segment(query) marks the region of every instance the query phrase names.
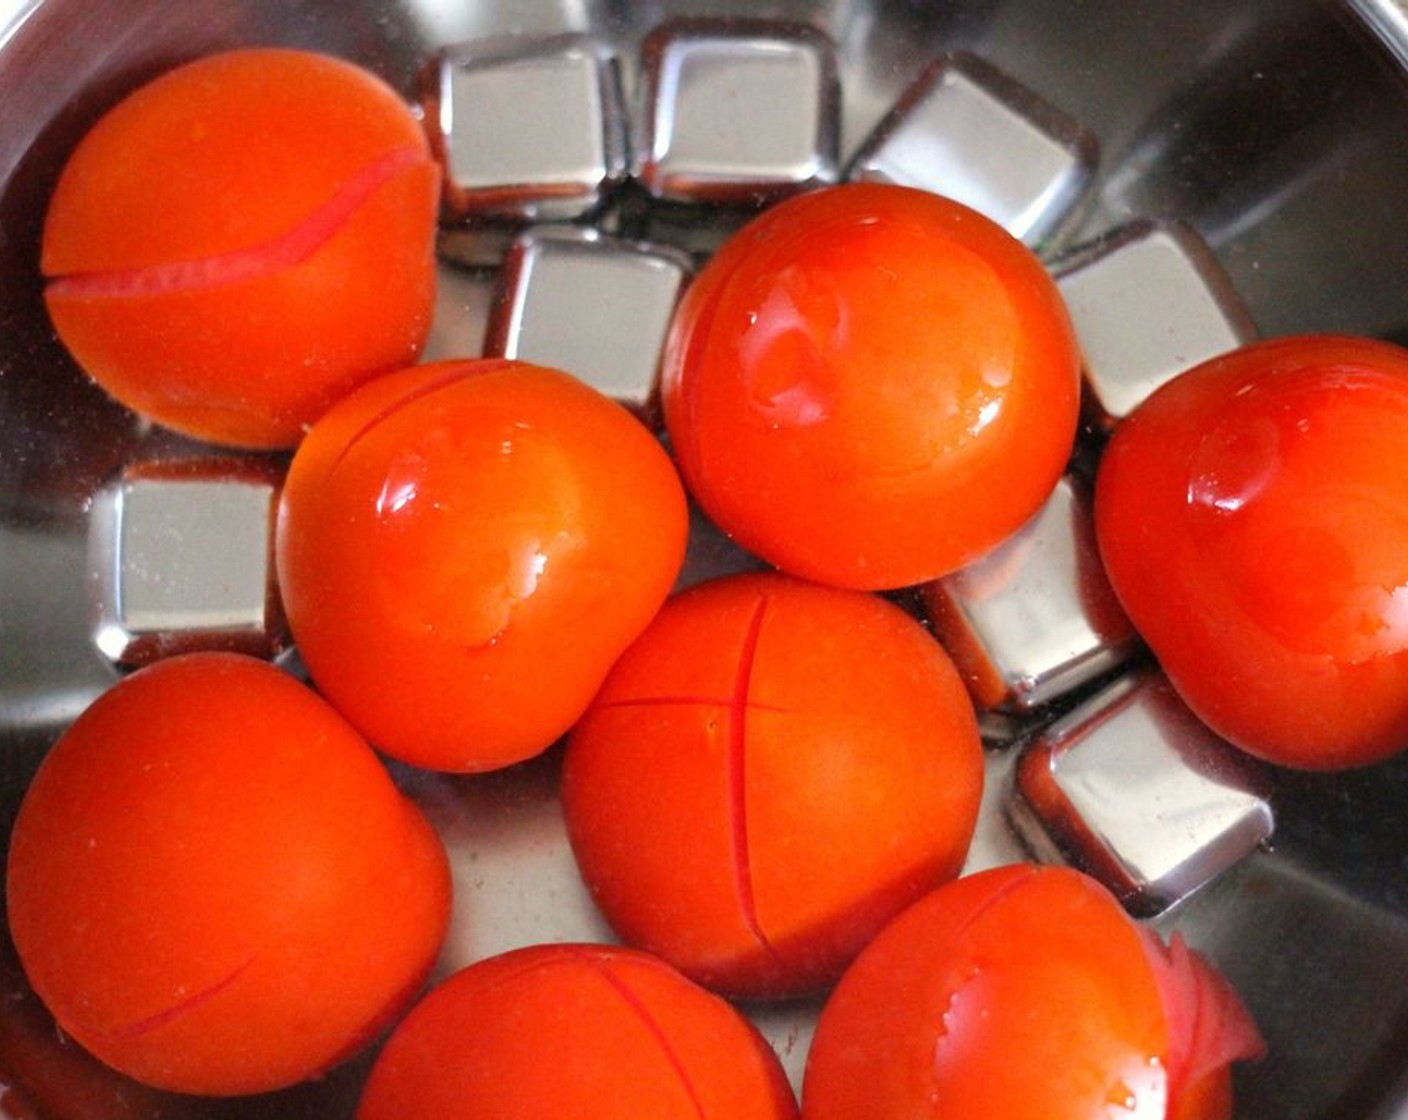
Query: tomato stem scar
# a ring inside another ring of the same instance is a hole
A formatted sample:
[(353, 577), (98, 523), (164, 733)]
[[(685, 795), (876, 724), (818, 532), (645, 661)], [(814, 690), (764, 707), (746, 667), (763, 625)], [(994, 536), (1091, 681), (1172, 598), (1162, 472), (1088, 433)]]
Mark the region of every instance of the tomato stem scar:
[(137, 268), (78, 272), (53, 278), (46, 287), (49, 297), (70, 299), (133, 298), (203, 290), (265, 277), (300, 264), (327, 242), (378, 189), (398, 175), (426, 161), (425, 153), (416, 145), (398, 146), (365, 165), (300, 223), (268, 241), (208, 257)]

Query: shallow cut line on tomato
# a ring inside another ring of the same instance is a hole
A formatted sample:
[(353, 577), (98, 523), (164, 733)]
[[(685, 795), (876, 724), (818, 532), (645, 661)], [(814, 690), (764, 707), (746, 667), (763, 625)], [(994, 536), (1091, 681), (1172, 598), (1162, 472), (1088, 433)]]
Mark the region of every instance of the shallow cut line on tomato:
[[(682, 706), (693, 706), (731, 708), (736, 702), (735, 697), (719, 697), (702, 694), (680, 694), (643, 697), (624, 697), (600, 702), (593, 707), (598, 711), (626, 708), (640, 708)], [(785, 713), (791, 710), (783, 706), (744, 700), (750, 710)]]
[[(485, 996), (513, 986), (528, 977), (562, 968), (568, 963), (554, 955), (537, 956), (531, 949), (509, 950), (509, 954), (522, 952), (524, 959), (514, 962), (515, 967), (511, 968), (497, 960), (493, 960), (493, 967), (499, 974), (490, 981), (478, 981), (475, 990)], [(578, 951), (578, 947), (570, 943), (564, 943), (560, 946), (563, 956), (574, 960), (585, 960), (591, 953)], [(485, 967), (487, 958), (467, 967), (474, 968)]]
[(207, 987), (184, 998), (162, 1011), (115, 1030), (100, 1032), (113, 1041), (132, 1041), (164, 1026), (208, 1003), (234, 983), (255, 962), (253, 955), (224, 977)]
[[(1035, 867), (1025, 866), (1007, 882), (984, 899), (971, 911), (949, 938), (950, 942), (956, 941), (969, 931), (984, 914), (998, 905), (1011, 894), (1042, 873)], [(949, 1036), (948, 1019), (962, 990), (982, 973), (982, 968), (975, 963), (961, 983), (948, 993), (934, 1046), (934, 1062), (937, 1067), (939, 1053)]]
[(75, 272), (51, 278), (46, 289), (48, 296), (64, 299), (135, 298), (204, 290), (265, 277), (299, 265), (331, 239), (375, 192), (398, 175), (426, 161), (425, 153), (418, 146), (410, 145), (390, 150), (363, 166), (329, 198), (291, 229), (265, 242), (208, 257), (138, 268)]
[(648, 1008), (631, 987), (611, 970), (601, 958), (588, 952), (576, 953), (604, 981), (629, 1008), (651, 1035), (674, 1072), (700, 1120), (706, 1120), (706, 1110), (681, 1056)]
[(767, 954), (780, 964), (780, 958), (762, 928), (758, 917), (751, 868), (751, 854), (747, 812), (746, 754), (747, 750), (747, 716), (752, 679), (762, 628), (770, 603), (769, 596), (760, 597), (749, 620), (739, 652), (733, 690), (728, 708), (729, 718), (728, 764), (730, 825), (734, 863), (735, 886), (745, 927)]
[(470, 364), (458, 364), (423, 382), (385, 405), (366, 420), (344, 443), (336, 458), (328, 469), (327, 474), (333, 474), (358, 444), (380, 425), (404, 409), (445, 389), (485, 373), (504, 368), (510, 365), (509, 361), (500, 359)]

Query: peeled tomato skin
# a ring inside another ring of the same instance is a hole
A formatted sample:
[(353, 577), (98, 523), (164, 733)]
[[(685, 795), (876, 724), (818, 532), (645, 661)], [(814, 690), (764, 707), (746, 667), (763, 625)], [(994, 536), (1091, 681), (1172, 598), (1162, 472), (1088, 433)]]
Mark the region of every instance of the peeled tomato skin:
[[(806, 1120), (856, 1120), (886, 1117), (1004, 1116), (1022, 1120), (1225, 1120), (1231, 1114), (1228, 1061), (1258, 1053), (1260, 1041), (1239, 1003), (1221, 1005), (1238, 1044), (1217, 1052), (1213, 1067), (1184, 1054), (1172, 1069), (1175, 1021), (1140, 931), (1103, 888), (1076, 872), (1061, 868), (1015, 865), (972, 874), (926, 896), (879, 933), (842, 978), (822, 1010), (802, 1085)], [(1192, 1083), (1178, 1083), (1191, 1069), (1199, 1072)]]

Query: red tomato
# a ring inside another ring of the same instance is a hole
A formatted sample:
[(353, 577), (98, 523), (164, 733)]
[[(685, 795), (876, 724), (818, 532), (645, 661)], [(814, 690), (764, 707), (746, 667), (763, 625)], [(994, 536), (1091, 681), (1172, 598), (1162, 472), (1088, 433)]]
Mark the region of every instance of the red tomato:
[(524, 364), (493, 360), (422, 365), (378, 380), (341, 402), (314, 427), (295, 455), (282, 494), (276, 545), (278, 573), (290, 629), (318, 688), (377, 746), (410, 763), (453, 772), (492, 769), (536, 755), (561, 736), (584, 710), (616, 657), (639, 634), (665, 599), (682, 564), (689, 520), (683, 489), (666, 453), (651, 433), (623, 408), (565, 374)]
[(56, 1029), (54, 1021), (22, 976), (20, 966), (8, 944), (0, 949), (0, 1082), (0, 1115), (10, 1120), (48, 1120), (52, 1118), (81, 1118), (85, 1120), (137, 1120), (141, 1117), (161, 1116), (163, 1120), (193, 1120), (194, 1109), (173, 1108), (170, 1094), (142, 1086), (101, 1063)]
[(848, 969), (821, 1012), (804, 1077), (803, 1113), (807, 1120), (875, 1120), (879, 1117), (999, 1117), (1015, 1120), (1224, 1120), (1231, 1115), (1229, 1062), (1261, 1053), (1260, 1035), (1232, 991), (1207, 963), (1176, 942), (1170, 950), (1138, 928), (1094, 881), (1068, 869), (1012, 866), (974, 874), (932, 892), (883, 930)]
[(267, 663), (238, 654), (206, 653), (171, 657), (125, 679), (91, 705), (48, 754), (20, 807), (9, 856), (7, 898), (13, 939), (34, 988), (69, 1035), (117, 1070), (158, 1087), (203, 1094), (244, 1094), (292, 1084), (325, 1070), (367, 1044), (410, 1002), (429, 974), (449, 922), (450, 880), (445, 852), (422, 814), (400, 794), (367, 744), (325, 703), (297, 681)]
[(1095, 507), (1098, 544), (1116, 593), (1180, 695), (1203, 720), (1232, 743), (1271, 762), (1306, 769), (1334, 769), (1379, 761), (1408, 744), (1408, 352), (1382, 342), (1314, 335), (1255, 344), (1204, 363), (1156, 392), (1117, 429), (1100, 466)]
[(83, 368), (119, 401), (167, 426), (214, 442), (263, 447), (291, 446), (326, 407), (360, 381), (415, 360), (428, 334), (434, 291), (438, 175), (421, 128), (403, 100), (370, 73), (331, 57), (291, 50), (249, 49), (213, 55), (178, 68), (140, 89), (109, 112), (81, 141), (60, 177), (46, 217), (41, 260), (49, 312), (60, 337)]
[(775, 1054), (754, 1027), (726, 1002), (697, 987), (658, 959), (630, 950), (589, 945), (543, 945), (509, 952), (463, 969), (430, 993), (396, 1029), (374, 1066), (357, 1111), (357, 1120), (401, 1120), (405, 1117), (453, 1117), (457, 1120), (523, 1120), (530, 1117), (569, 1117), (576, 1120), (791, 1120), (797, 1116), (795, 1099)]
[(569, 835), (582, 872), (608, 920), (626, 941), (659, 954), (697, 981), (733, 996), (770, 997), (812, 991), (831, 981), (872, 934), (904, 905), (959, 871), (974, 829), (984, 771), (972, 705), (950, 660), (929, 634), (899, 607), (866, 593), (826, 588), (776, 574), (751, 574), (703, 583), (673, 599), (615, 667), (592, 706), (569, 739), (561, 788)]
[(996, 224), (952, 200), (898, 186), (858, 184), (812, 192), (771, 208), (728, 242), (696, 279), (682, 301), (665, 353), (662, 390), (666, 422), (686, 483), (711, 518), (747, 548), (792, 574), (838, 586), (877, 590), (918, 583), (956, 569), (999, 543), (1036, 512), (1057, 481), (1072, 450), (1078, 420), (1079, 358), (1072, 328), (1058, 291), (1037, 258)]

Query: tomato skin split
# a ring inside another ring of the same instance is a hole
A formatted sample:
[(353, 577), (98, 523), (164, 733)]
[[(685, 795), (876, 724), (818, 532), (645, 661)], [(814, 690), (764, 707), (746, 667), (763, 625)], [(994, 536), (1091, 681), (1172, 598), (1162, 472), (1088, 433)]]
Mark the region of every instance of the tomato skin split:
[[(1168, 1023), (1170, 1043), (1166, 1061), (1170, 1087), (1169, 1120), (1199, 1120), (1211, 1116), (1231, 1116), (1230, 1067), (1234, 1061), (1259, 1059), (1266, 1054), (1266, 1045), (1256, 1025), (1230, 984), (1199, 954), (1188, 948), (1180, 933), (1175, 932), (1167, 945), (1148, 929), (1140, 929)], [(1210, 1102), (1226, 1099), (1225, 1105)]]
[(998, 226), (965, 206), (926, 192), (880, 184), (853, 184), (808, 193), (771, 208), (727, 242), (686, 291), (669, 336), (662, 366), (662, 398), (667, 426), (686, 483), (705, 511), (742, 545), (791, 574), (834, 586), (873, 590), (916, 584), (954, 570), (987, 551), (1024, 524), (1052, 491), (1072, 451), (1078, 419), (1080, 361), (1071, 323), (1056, 287), (1036, 256)]
[(1244, 347), (1190, 369), (1152, 395), (1115, 431), (1099, 467), (1095, 505), (1097, 541), (1114, 591), (1176, 690), (1203, 722), (1235, 745), (1271, 763), (1306, 770), (1336, 770), (1379, 762), (1408, 746), (1408, 471), (1408, 351), (1377, 341), (1322, 335), (1277, 339)]

